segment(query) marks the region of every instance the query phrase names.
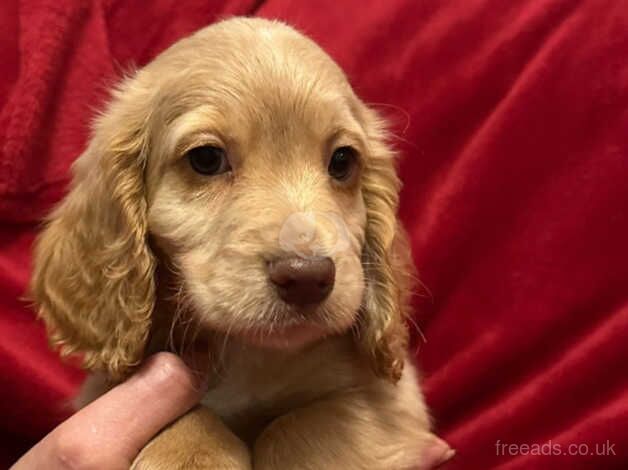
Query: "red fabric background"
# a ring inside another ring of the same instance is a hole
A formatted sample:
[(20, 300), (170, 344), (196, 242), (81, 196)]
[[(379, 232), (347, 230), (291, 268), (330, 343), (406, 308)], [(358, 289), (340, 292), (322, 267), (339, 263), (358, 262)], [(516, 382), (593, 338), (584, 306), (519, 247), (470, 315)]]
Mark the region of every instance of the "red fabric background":
[[(313, 36), (345, 69), (359, 94), (394, 121), (404, 157), (400, 171), (405, 182), (401, 213), (411, 235), (416, 263), (429, 293), (417, 295), (417, 321), (428, 340), (424, 344), (417, 334), (417, 356), (425, 373), (425, 388), (439, 431), (458, 451), (454, 469), (628, 469), (628, 186), (628, 2), (621, 0), (564, 0), (352, 1), (154, 0), (149, 9), (144, 2), (118, 1), (4, 0), (0, 9), (0, 444), (0, 466), (6, 466), (67, 414), (61, 404), (79, 385), (83, 375), (48, 351), (42, 327), (20, 299), (29, 275), (30, 246), (40, 218), (65, 191), (69, 165), (85, 145), (88, 122), (106, 95), (105, 89), (132, 63), (143, 65), (178, 38), (229, 14), (254, 14), (285, 19)], [(508, 444), (558, 443), (566, 453), (570, 444), (587, 444), (594, 454), (596, 445), (610, 441), (617, 456), (497, 456), (497, 441)]]

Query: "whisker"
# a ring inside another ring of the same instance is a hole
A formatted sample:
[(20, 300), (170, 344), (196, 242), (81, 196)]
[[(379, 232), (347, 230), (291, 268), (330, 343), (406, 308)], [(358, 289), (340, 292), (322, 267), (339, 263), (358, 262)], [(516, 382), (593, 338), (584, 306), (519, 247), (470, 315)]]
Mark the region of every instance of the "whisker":
[(366, 105), (373, 107), (382, 107), (392, 109), (397, 111), (401, 113), (405, 117), (406, 121), (405, 125), (402, 131), (402, 134), (405, 134), (410, 126), (411, 116), (409, 112), (400, 106), (389, 103), (377, 102), (370, 102)]

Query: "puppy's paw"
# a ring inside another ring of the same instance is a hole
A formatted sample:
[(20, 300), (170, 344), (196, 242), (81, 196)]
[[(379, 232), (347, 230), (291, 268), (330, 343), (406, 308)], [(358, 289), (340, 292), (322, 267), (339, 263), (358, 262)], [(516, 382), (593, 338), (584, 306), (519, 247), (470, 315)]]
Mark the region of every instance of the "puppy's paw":
[(235, 459), (228, 455), (220, 454), (210, 454), (206, 449), (192, 449), (170, 448), (170, 446), (159, 444), (150, 445), (144, 448), (131, 467), (132, 470), (207, 470), (211, 469), (230, 470), (238, 470), (251, 469), (250, 465), (242, 465), (239, 459)]
[(204, 470), (209, 469), (232, 470), (252, 470), (250, 453), (246, 445), (225, 426), (221, 421), (208, 410), (202, 407), (198, 407), (180, 418), (154, 438), (140, 453), (131, 466), (131, 470)]

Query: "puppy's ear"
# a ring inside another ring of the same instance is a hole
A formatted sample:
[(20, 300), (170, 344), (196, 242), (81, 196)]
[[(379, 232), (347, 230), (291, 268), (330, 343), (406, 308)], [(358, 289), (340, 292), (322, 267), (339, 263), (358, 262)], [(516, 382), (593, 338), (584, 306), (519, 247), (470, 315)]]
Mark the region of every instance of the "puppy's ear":
[(400, 380), (408, 345), (408, 332), (406, 321), (409, 311), (409, 300), (411, 289), (411, 256), (405, 234), (397, 218), (398, 196), (401, 185), (396, 173), (394, 153), (387, 143), (387, 133), (383, 122), (372, 110), (361, 108), (369, 143), (369, 155), (364, 169), (362, 189), (366, 207), (367, 219), (365, 243), (362, 256), (366, 282), (360, 336), (360, 344), (371, 359), (375, 373), (394, 382)]
[(115, 379), (123, 379), (129, 368), (141, 361), (149, 329), (154, 302), (154, 279), (155, 259), (147, 244), (147, 206), (144, 184), (144, 168), (146, 164), (148, 135), (145, 128), (148, 114), (145, 110), (147, 99), (132, 78), (123, 83), (113, 95), (113, 99), (104, 114), (95, 123), (93, 137), (87, 149), (73, 165), (73, 182), (69, 193), (52, 214), (35, 247), (34, 268), (30, 290), (41, 318), (45, 321), (51, 342), (60, 349), (62, 354), (81, 353), (85, 368), (104, 371)]

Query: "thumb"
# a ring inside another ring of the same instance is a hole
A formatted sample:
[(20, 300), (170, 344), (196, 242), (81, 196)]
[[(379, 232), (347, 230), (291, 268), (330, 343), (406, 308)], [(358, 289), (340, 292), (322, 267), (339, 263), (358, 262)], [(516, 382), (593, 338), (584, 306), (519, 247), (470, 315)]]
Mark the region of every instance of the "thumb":
[(139, 452), (153, 436), (168, 424), (191, 409), (201, 398), (203, 388), (197, 375), (190, 370), (181, 359), (171, 353), (158, 353), (148, 359), (138, 372), (75, 414), (55, 429), (15, 464), (13, 470), (42, 467), (51, 469), (72, 468), (90, 468), (127, 469)]

